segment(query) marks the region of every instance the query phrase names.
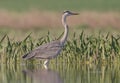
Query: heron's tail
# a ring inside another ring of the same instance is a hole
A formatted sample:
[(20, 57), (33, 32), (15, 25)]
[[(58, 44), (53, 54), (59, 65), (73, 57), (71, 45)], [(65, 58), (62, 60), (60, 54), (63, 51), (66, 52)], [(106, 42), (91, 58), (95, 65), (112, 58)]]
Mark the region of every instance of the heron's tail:
[(21, 57), (24, 59), (27, 57), (28, 53), (24, 55)]

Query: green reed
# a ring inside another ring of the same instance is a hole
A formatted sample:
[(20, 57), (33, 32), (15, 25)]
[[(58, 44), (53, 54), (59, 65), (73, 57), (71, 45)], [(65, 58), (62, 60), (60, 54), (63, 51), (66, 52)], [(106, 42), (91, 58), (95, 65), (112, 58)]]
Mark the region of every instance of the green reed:
[[(52, 62), (54, 62), (56, 60), (58, 62), (63, 62), (74, 63), (85, 62), (89, 63), (94, 62), (92, 63), (97, 63), (101, 61), (111, 62), (112, 61), (119, 60), (120, 56), (120, 36), (115, 36), (109, 33), (104, 35), (100, 33), (96, 36), (92, 35), (86, 35), (83, 30), (78, 36), (76, 33), (74, 33), (72, 38), (67, 41), (59, 57), (51, 61)], [(48, 31), (48, 35), (37, 39), (33, 39), (31, 35), (32, 34), (30, 34), (21, 41), (15, 41), (11, 39), (10, 38), (8, 35), (5, 35), (1, 38), (0, 43), (0, 58), (1, 63), (9, 64), (12, 63), (19, 63), (23, 61), (23, 59), (21, 58), (24, 54), (41, 45), (49, 42), (56, 39), (52, 39), (50, 38), (50, 34)], [(31, 61), (33, 62), (37, 61), (35, 60)], [(61, 37), (56, 38), (58, 39)]]

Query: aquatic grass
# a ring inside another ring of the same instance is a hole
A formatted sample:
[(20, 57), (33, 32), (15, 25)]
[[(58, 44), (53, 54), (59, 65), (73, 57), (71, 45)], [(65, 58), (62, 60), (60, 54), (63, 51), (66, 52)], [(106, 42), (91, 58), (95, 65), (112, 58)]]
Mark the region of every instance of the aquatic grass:
[[(67, 41), (59, 57), (51, 61), (52, 64), (55, 61), (65, 63), (63, 62), (72, 63), (81, 63), (79, 62), (92, 63), (107, 62), (111, 62), (117, 60), (119, 60), (120, 56), (120, 36), (118, 35), (116, 36), (109, 33), (103, 35), (100, 31), (98, 35), (93, 35), (95, 34), (90, 35), (86, 35), (84, 31), (83, 31), (79, 34), (74, 33), (72, 37)], [(58, 39), (60, 38), (62, 34), (61, 33), (60, 37), (52, 39), (49, 30), (47, 35), (37, 39), (33, 39), (32, 35), (31, 33), (22, 40), (20, 41), (15, 41), (15, 40), (10, 38), (8, 35), (4, 35), (1, 39), (0, 44), (1, 47), (0, 52), (1, 59), (0, 61), (3, 63), (8, 64), (15, 63), (13, 64), (21, 63), (23, 61), (21, 57), (22, 57), (22, 55), (27, 53), (34, 49), (35, 48), (41, 45), (49, 42), (53, 40)], [(30, 61), (26, 61), (26, 63), (30, 63), (39, 62), (39, 60), (32, 60)]]
[(92, 35), (88, 36), (85, 35), (84, 32), (81, 32), (81, 33), (78, 39), (75, 39), (75, 37), (69, 41), (68, 40), (65, 48), (65, 50), (64, 48), (65, 54), (63, 51), (63, 58), (65, 58), (64, 55), (66, 54), (69, 56), (66, 56), (67, 61), (70, 62), (68, 61), (73, 62), (74, 60), (77, 61), (82, 61), (95, 62), (106, 60), (107, 62), (107, 60), (111, 61), (115, 59), (115, 58), (119, 58), (120, 55), (119, 54), (120, 50), (118, 49), (120, 49), (119, 36), (115, 37), (113, 35), (109, 35), (109, 32), (108, 34), (104, 36), (101, 34), (98, 35), (98, 37)]

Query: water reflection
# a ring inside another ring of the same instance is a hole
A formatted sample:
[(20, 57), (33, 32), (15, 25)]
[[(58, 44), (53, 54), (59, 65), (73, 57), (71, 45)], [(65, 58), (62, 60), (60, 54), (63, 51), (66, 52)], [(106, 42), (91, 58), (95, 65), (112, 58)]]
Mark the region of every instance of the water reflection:
[(32, 81), (32, 83), (63, 83), (63, 82), (59, 74), (59, 73), (56, 72), (52, 70), (48, 69), (49, 70), (43, 69), (45, 70), (41, 69), (37, 70), (39, 69), (35, 70), (23, 70), (23, 73), (28, 76), (31, 77)]
[(97, 65), (92, 64), (92, 65), (79, 64), (75, 65), (69, 64), (64, 64), (56, 65), (52, 64), (51, 66), (50, 64), (51, 69), (46, 70), (40, 66), (38, 65), (23, 66), (19, 65), (0, 65), (0, 83), (120, 83), (120, 66), (119, 64), (115, 64)]

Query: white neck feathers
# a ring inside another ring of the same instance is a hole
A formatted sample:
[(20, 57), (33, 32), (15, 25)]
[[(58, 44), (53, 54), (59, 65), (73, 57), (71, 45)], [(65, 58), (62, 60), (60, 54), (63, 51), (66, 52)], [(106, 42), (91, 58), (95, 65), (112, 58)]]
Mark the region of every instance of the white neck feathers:
[(66, 22), (66, 17), (69, 15), (65, 14), (62, 16), (62, 23), (65, 29), (63, 36), (60, 41), (61, 41), (62, 44), (64, 44), (67, 39), (68, 33), (68, 26)]

